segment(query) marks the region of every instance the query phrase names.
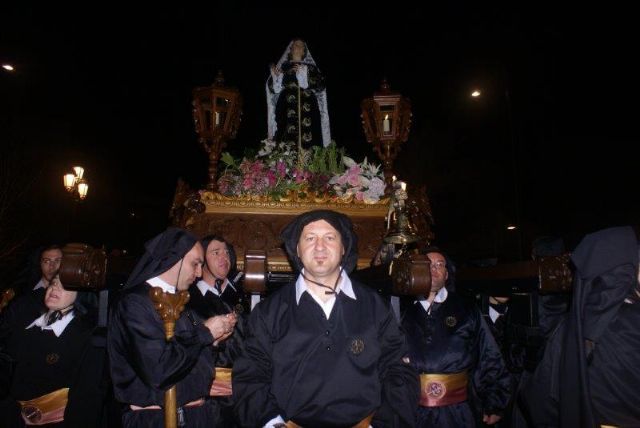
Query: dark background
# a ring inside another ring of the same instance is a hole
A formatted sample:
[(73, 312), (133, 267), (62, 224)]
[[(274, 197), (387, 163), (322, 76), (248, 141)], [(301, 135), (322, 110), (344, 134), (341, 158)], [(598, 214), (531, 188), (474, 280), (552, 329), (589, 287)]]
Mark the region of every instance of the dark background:
[[(584, 234), (606, 226), (639, 223), (640, 203), (635, 191), (638, 132), (638, 29), (633, 12), (613, 7), (562, 7), (539, 4), (519, 8), (472, 4), (414, 6), (366, 4), (353, 13), (315, 3), (310, 8), (229, 6), (210, 2), (207, 6), (127, 7), (108, 3), (97, 6), (3, 5), (0, 14), (0, 59), (17, 67), (11, 74), (0, 69), (0, 177), (0, 249), (4, 249), (3, 266), (14, 264), (38, 244), (71, 240), (140, 252), (144, 241), (167, 226), (169, 209), (178, 177), (182, 177), (194, 188), (204, 188), (208, 160), (196, 140), (191, 115), (191, 92), (194, 87), (210, 85), (221, 68), (228, 84), (238, 87), (244, 96), (243, 121), (237, 138), (229, 147), (238, 156), (244, 147), (256, 147), (267, 134), (264, 86), (270, 63), (277, 61), (292, 37), (303, 37), (326, 78), (333, 138), (357, 160), (377, 160), (361, 129), (360, 100), (373, 94), (385, 76), (393, 89), (412, 99), (413, 112), (412, 134), (396, 161), (397, 175), (413, 186), (426, 185), (435, 218), (435, 240), (460, 262), (487, 257), (507, 261), (528, 257), (532, 239), (545, 235), (561, 236), (570, 250)], [(62, 187), (62, 176), (78, 163), (85, 167), (90, 186), (87, 200), (77, 205)], [(476, 86), (484, 93), (476, 100), (468, 95)], [(518, 223), (519, 229), (507, 232), (507, 223)]]

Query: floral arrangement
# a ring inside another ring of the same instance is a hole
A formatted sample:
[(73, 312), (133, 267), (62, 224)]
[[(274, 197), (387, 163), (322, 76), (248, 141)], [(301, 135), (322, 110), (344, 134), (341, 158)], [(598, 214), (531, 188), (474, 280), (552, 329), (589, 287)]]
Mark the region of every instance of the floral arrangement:
[(315, 196), (326, 196), (346, 200), (355, 200), (365, 203), (377, 203), (384, 195), (385, 184), (379, 166), (367, 162), (366, 158), (361, 164), (346, 156), (343, 148), (338, 149), (333, 141), (329, 147), (314, 147), (309, 150), (302, 150), (299, 154), (296, 145), (268, 140), (263, 140), (257, 153), (246, 153), (240, 161), (227, 152), (222, 154), (221, 161), (224, 167), (218, 181), (218, 191), (225, 196), (267, 196), (276, 200), (287, 197), (293, 193), (300, 198)]

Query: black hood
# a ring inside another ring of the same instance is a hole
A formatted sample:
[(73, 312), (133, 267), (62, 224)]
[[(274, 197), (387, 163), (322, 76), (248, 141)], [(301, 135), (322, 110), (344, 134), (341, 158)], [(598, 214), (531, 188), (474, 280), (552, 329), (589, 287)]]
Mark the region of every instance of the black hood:
[(179, 228), (171, 227), (147, 242), (145, 245), (145, 252), (137, 264), (126, 283), (124, 289), (130, 288), (147, 280), (157, 276), (167, 271), (188, 253), (198, 242), (198, 238), (190, 232)]
[(301, 271), (303, 267), (302, 262), (297, 254), (297, 247), (302, 231), (306, 225), (319, 220), (325, 220), (330, 224), (340, 233), (345, 252), (341, 262), (342, 269), (349, 274), (356, 268), (358, 256), (357, 251), (357, 237), (353, 230), (353, 226), (351, 220), (346, 215), (330, 210), (316, 210), (301, 214), (285, 227), (281, 234), (281, 238), (284, 243), (289, 258), (297, 271)]

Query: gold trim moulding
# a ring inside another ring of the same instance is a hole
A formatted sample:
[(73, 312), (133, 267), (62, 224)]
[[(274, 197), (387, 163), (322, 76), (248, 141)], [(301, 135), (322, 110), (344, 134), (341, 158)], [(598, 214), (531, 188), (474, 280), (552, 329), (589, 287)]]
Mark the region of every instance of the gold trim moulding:
[[(267, 257), (267, 266), (268, 272), (292, 272), (292, 268), (288, 261), (288, 259), (286, 258), (276, 256), (274, 257)], [(357, 263), (356, 269), (363, 269), (369, 267), (371, 260), (368, 258), (358, 258)], [(244, 259), (237, 259), (237, 269), (240, 271), (244, 271)]]
[(267, 196), (244, 196), (230, 197), (204, 190), (201, 194), (201, 200), (206, 206), (206, 213), (251, 214), (289, 215), (297, 215), (311, 210), (322, 209), (331, 209), (349, 215), (354, 215), (360, 217), (373, 217), (384, 218), (388, 211), (389, 198), (383, 199), (375, 203), (367, 203), (356, 201), (352, 198), (346, 199), (337, 199), (333, 197), (321, 197), (298, 199), (286, 198), (276, 201)]

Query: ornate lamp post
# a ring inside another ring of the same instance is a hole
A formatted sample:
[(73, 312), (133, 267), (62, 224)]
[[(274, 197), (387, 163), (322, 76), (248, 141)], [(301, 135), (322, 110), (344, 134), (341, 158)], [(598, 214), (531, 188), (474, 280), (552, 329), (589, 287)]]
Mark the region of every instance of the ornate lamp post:
[(400, 144), (407, 141), (411, 124), (411, 105), (409, 99), (396, 92), (391, 91), (387, 82), (383, 80), (380, 90), (374, 94), (372, 98), (366, 98), (361, 102), (363, 124), (366, 140), (374, 145), (374, 149), (383, 163), (386, 186), (386, 195), (390, 194), (392, 190), (393, 175), (393, 163), (400, 148)]
[(216, 180), (217, 172), (217, 166), (222, 150), (226, 145), (227, 141), (235, 138), (240, 124), (242, 109), (242, 96), (236, 88), (224, 86), (224, 78), (220, 70), (214, 82), (210, 87), (198, 87), (193, 90), (193, 115), (195, 127), (200, 142), (209, 156), (209, 180), (206, 188), (214, 192), (217, 188)]
[(63, 181), (65, 189), (75, 197), (81, 199), (79, 200), (84, 200), (87, 196), (89, 186), (87, 181), (83, 178), (84, 172), (84, 168), (80, 166), (73, 167), (74, 173), (69, 173), (63, 176)]

